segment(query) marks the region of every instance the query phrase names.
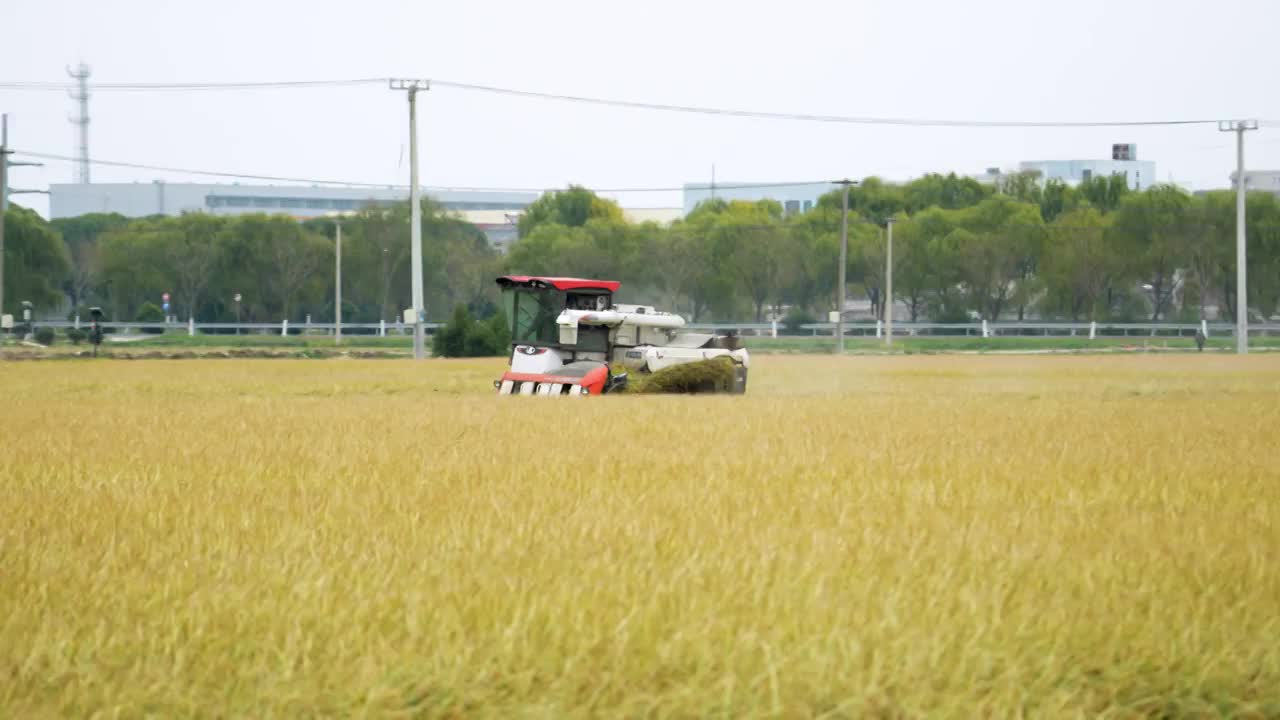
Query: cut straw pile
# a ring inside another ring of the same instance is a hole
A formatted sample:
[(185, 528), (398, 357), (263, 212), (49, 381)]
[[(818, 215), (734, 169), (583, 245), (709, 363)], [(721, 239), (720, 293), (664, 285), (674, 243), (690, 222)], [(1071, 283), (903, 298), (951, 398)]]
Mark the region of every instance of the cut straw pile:
[(734, 362), (725, 356), (711, 359), (671, 366), (649, 374), (640, 375), (633, 373), (629, 377), (625, 392), (651, 394), (680, 394), (725, 393), (732, 391), (734, 384)]

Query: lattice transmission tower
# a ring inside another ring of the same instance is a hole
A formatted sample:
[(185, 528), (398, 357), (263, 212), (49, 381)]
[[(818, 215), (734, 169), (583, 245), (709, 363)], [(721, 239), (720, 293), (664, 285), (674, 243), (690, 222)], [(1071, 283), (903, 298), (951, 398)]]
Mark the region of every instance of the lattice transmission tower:
[(78, 114), (70, 119), (71, 123), (77, 126), (77, 183), (91, 183), (88, 142), (88, 132), (90, 120), (88, 108), (89, 93), (87, 80), (90, 76), (90, 69), (88, 65), (82, 62), (74, 69), (67, 67), (67, 74), (78, 82), (78, 89), (69, 93), (70, 97), (78, 102)]

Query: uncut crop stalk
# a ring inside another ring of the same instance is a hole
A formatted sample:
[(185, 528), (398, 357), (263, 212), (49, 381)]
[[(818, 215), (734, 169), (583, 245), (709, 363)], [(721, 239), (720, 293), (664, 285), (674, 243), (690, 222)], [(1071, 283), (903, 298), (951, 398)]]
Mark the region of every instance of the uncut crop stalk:
[(430, 707), (435, 714), (755, 714), (1064, 715), (1264, 707), (1277, 683), (1277, 580), (1276, 475), (1265, 455), (1280, 374), (1266, 358), (857, 358), (774, 357), (753, 363), (753, 393), (740, 398), (620, 397), (584, 403), (494, 402), (487, 385), (500, 362), (440, 360), (412, 369), (389, 362), (196, 361), (95, 365), (75, 374), (39, 362), (7, 366), (12, 445), (0, 461), (9, 502), (0, 512), (0, 662), (19, 671), (0, 695), (7, 716), (84, 715), (105, 708), (182, 715), (211, 707), (232, 715), (394, 714)]

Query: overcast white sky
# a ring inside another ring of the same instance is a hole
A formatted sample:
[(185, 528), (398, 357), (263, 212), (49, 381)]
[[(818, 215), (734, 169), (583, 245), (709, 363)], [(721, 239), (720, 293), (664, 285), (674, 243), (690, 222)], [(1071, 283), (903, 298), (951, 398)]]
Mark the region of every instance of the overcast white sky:
[[(1280, 61), (1273, 44), (1280, 14), (1277, 0), (1069, 0), (846, 0), (842, 2), (717, 0), (437, 2), (343, 1), (10, 0), (0, 10), (0, 81), (62, 81), (66, 64), (89, 63), (98, 82), (204, 82), (414, 76), (569, 94), (767, 111), (976, 120), (1125, 120), (1254, 117), (1277, 121), (1247, 138), (1250, 168), (1280, 167), (1280, 95), (1275, 90)], [(1013, 167), (1021, 160), (1109, 157), (1111, 142), (1136, 142), (1140, 158), (1155, 161), (1160, 178), (1199, 188), (1225, 186), (1234, 165), (1233, 137), (1211, 127), (1090, 129), (965, 129), (858, 126), (660, 113), (495, 96), (438, 87), (422, 97), (420, 127), (422, 181), (425, 185), (544, 187), (576, 182), (599, 187), (668, 187), (708, 179), (714, 163), (719, 181), (790, 181), (878, 175), (896, 181), (932, 171), (976, 173), (989, 166)], [(91, 98), (91, 155), (102, 159), (235, 172), (405, 184), (408, 179), (405, 94), (374, 87), (186, 93), (98, 93)], [(72, 102), (63, 93), (0, 90), (0, 111), (10, 112), (10, 144), (18, 149), (73, 155)], [(51, 161), (43, 168), (13, 170), (12, 184), (34, 188), (72, 180), (72, 165)], [(202, 178), (98, 166), (93, 181), (198, 180)], [(630, 193), (619, 198), (630, 207), (677, 207), (679, 193)], [(16, 199), (45, 212), (48, 204), (25, 195)]]

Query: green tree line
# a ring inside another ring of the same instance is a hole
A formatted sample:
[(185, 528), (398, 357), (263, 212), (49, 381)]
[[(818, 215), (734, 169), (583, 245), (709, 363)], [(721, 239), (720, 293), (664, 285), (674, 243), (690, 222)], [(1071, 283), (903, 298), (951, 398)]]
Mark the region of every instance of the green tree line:
[[(1096, 178), (1074, 186), (1022, 173), (992, 185), (953, 175), (931, 175), (900, 185), (867, 178), (849, 190), (847, 290), (882, 314), (887, 224), (894, 223), (894, 300), (907, 308), (910, 320), (1024, 319), (1030, 316), (1069, 320), (1196, 320), (1212, 305), (1226, 318), (1235, 318), (1235, 195), (1229, 190), (1193, 195), (1171, 185), (1131, 191), (1122, 177)], [(299, 222), (285, 216), (194, 214), (136, 219), (101, 213), (46, 222), (31, 211), (12, 206), (6, 217), (6, 305), (29, 299), (45, 310), (100, 305), (113, 320), (154, 315), (162, 293), (171, 293), (171, 314), (200, 321), (299, 321), (332, 319), (336, 222), (343, 224), (343, 319), (352, 322), (393, 321), (410, 302), (408, 204), (370, 207), (352, 215)], [(493, 277), (504, 272), (621, 279), (627, 300), (658, 304), (696, 321), (760, 321), (788, 310), (820, 316), (834, 308), (842, 215), (840, 191), (827, 194), (810, 211), (787, 214), (778, 202), (709, 200), (670, 225), (628, 222), (618, 204), (572, 185), (538, 198), (519, 219), (519, 236), (504, 256), (491, 247), (482, 231), (428, 199), (423, 204), (424, 285), (429, 319), (445, 321), (460, 306), (485, 319), (497, 308)], [(1248, 195), (1249, 305), (1255, 316), (1270, 317), (1280, 308), (1280, 200), (1264, 192)]]
[[(1225, 318), (1235, 317), (1235, 193), (1227, 190), (1194, 195), (1168, 184), (1132, 192), (1123, 177), (1097, 177), (1074, 186), (1020, 172), (991, 185), (953, 175), (931, 175), (897, 186), (870, 177), (849, 189), (847, 291), (865, 294), (875, 314), (883, 314), (888, 222), (894, 222), (893, 299), (907, 308), (910, 320), (1025, 319), (1029, 316), (1078, 321), (1198, 320), (1214, 305)], [(658, 302), (695, 320), (761, 321), (788, 308), (822, 316), (835, 305), (843, 201), (840, 191), (825, 194), (811, 211), (787, 214), (779, 202), (708, 200), (669, 227), (626, 223), (617, 207), (580, 187), (542, 196), (521, 226), (521, 237), (504, 260), (506, 268), (528, 274), (563, 274), (620, 279), (640, 298)], [(1249, 306), (1256, 315), (1271, 317), (1280, 307), (1280, 200), (1264, 192), (1248, 196)]]
[[(170, 293), (171, 315), (207, 322), (305, 320), (325, 321), (334, 318), (336, 224), (343, 226), (343, 315), (345, 322), (393, 322), (410, 303), (408, 204), (371, 206), (349, 216), (298, 221), (284, 215), (213, 216), (199, 213), (131, 219), (115, 214), (91, 214), (46, 222), (29, 210), (11, 208), (7, 228), (18, 237), (6, 246), (7, 303), (29, 299), (46, 311), (67, 304), (85, 314), (86, 307), (98, 304), (111, 319), (158, 320), (163, 293)], [(422, 214), (426, 301), (434, 319), (445, 319), (459, 303), (488, 316), (494, 308), (493, 275), (501, 270), (501, 258), (478, 228), (448, 213), (427, 199)]]

